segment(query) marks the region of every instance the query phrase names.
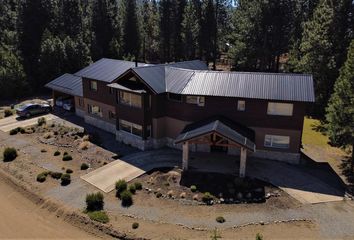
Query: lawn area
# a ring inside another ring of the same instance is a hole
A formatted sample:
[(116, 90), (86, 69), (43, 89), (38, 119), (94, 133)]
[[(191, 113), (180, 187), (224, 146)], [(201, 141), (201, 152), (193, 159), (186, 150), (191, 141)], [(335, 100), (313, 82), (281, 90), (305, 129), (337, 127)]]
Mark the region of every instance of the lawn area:
[(322, 127), (323, 127), (320, 121), (316, 119), (312, 119), (306, 117), (304, 121), (304, 125), (302, 139), (302, 143), (306, 145), (308, 144), (326, 147), (331, 147), (328, 143), (329, 139), (325, 134), (320, 131), (315, 129), (318, 129)]

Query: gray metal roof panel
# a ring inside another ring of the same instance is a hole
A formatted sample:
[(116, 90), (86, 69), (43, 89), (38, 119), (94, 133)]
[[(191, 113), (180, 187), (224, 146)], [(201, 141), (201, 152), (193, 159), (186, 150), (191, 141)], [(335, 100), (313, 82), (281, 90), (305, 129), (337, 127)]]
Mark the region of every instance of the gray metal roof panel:
[(165, 92), (166, 87), (165, 80), (165, 68), (164, 66), (156, 65), (157, 66), (139, 67), (133, 68), (132, 70), (144, 80), (156, 93), (161, 93)]
[[(233, 97), (289, 101), (314, 102), (314, 97), (313, 80), (311, 75), (300, 74), (258, 73), (234, 72), (199, 71), (198, 71), (194, 71), (194, 73), (183, 89), (175, 88), (168, 89), (170, 92), (179, 94), (190, 95), (218, 96)], [(190, 70), (175, 69), (175, 76), (183, 75), (183, 72)], [(185, 84), (183, 79), (180, 84)]]
[(220, 121), (216, 120), (207, 124), (180, 134), (176, 139), (175, 142), (176, 144), (187, 141), (200, 136), (210, 133), (215, 131), (216, 132), (228, 139), (243, 146), (244, 146), (250, 150), (255, 151), (255, 144), (250, 140), (237, 132)]
[[(93, 79), (106, 82), (110, 82), (109, 83), (113, 81), (122, 74), (129, 69), (135, 67), (136, 62), (127, 61), (112, 59), (103, 58), (99, 60), (86, 67), (79, 71), (74, 74), (78, 76), (79, 76)], [(138, 66), (146, 66), (149, 64), (139, 63), (138, 62)]]
[(113, 84), (109, 84), (106, 86), (113, 88), (122, 90), (127, 91), (133, 92), (141, 94), (142, 93), (146, 93), (146, 91), (142, 89), (143, 90), (137, 90), (131, 89), (117, 83), (111, 83)]
[(82, 80), (81, 77), (66, 73), (46, 84), (45, 87), (71, 95), (76, 96), (83, 96)]

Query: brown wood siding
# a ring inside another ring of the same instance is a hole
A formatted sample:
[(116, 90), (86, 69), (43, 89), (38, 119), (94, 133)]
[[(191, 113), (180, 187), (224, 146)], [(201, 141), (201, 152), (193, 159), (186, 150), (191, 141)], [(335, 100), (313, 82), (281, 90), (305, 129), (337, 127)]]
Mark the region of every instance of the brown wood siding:
[[(104, 103), (105, 104), (111, 105), (115, 105), (115, 94), (110, 94), (110, 88), (106, 85), (110, 83), (99, 81), (93, 79), (83, 78), (83, 94), (85, 98)], [(96, 81), (97, 83), (97, 91), (94, 91), (90, 89), (90, 81)]]

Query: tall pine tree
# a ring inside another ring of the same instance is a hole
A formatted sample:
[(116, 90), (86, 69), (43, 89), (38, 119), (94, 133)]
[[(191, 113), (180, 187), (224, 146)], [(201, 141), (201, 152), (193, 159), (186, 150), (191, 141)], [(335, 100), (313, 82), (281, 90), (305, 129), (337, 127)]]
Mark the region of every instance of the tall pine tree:
[(139, 60), (138, 59), (140, 52), (140, 38), (138, 22), (137, 15), (137, 11), (136, 0), (124, 0), (124, 7), (125, 7), (123, 23), (123, 52), (125, 56), (126, 57), (131, 58), (133, 55), (135, 60)]

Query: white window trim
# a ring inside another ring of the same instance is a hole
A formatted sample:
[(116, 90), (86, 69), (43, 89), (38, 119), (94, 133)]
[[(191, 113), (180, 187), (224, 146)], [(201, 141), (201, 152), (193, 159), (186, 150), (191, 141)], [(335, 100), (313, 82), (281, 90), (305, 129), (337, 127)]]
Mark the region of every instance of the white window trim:
[[(187, 96), (186, 99), (186, 103), (190, 104), (194, 104), (198, 106), (203, 107), (205, 106), (205, 97), (203, 96), (197, 96), (189, 95), (191, 96)], [(197, 103), (188, 102), (188, 97), (196, 97), (197, 99)], [(203, 101), (200, 100), (203, 99)]]
[[(97, 105), (94, 105), (88, 104), (88, 110), (90, 115), (95, 116), (102, 118), (103, 117), (103, 113), (101, 107)], [(93, 113), (92, 110), (93, 107), (98, 107), (100, 111), (99, 112), (100, 114)]]
[[(246, 101), (244, 100), (238, 100), (237, 103), (237, 111), (244, 112), (246, 108)], [(240, 104), (242, 101), (244, 104), (243, 103), (244, 107), (243, 109), (240, 109)]]
[[(290, 147), (290, 136), (276, 135), (266, 134), (264, 138), (264, 147), (272, 148), (285, 149), (289, 149)], [(273, 146), (273, 137), (283, 137), (288, 138), (288, 142), (289, 142), (287, 146), (285, 147)], [(270, 137), (270, 145), (267, 145), (266, 142), (267, 137)]]

